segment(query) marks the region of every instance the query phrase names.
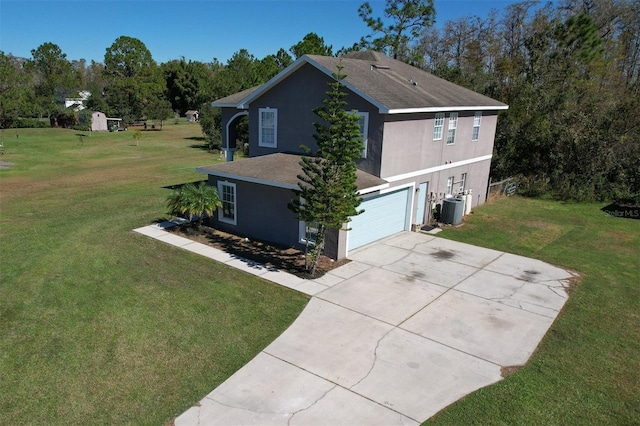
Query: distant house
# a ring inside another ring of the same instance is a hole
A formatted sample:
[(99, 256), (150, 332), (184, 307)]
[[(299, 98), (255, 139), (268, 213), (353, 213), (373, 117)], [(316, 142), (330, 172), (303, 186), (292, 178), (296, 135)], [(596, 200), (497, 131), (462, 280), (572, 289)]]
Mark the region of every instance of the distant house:
[[(299, 183), (301, 144), (317, 151), (313, 123), (319, 119), (312, 111), (326, 98), (327, 83), (340, 68), (345, 75), (346, 109), (359, 115), (363, 142), (362, 157), (355, 162), (358, 169), (357, 186), (365, 213), (355, 216), (342, 230), (332, 230), (327, 237), (325, 253), (334, 258), (344, 258), (354, 249), (390, 235), (428, 223), (433, 209), (447, 198), (465, 192), (469, 208), (484, 202), (493, 150), (498, 112), (507, 109), (507, 105), (434, 76), (424, 71), (376, 52), (354, 52), (341, 58), (309, 55), (304, 55), (265, 84), (215, 101), (212, 105), (221, 108), (223, 149), (228, 153), (226, 163), (200, 167), (195, 170), (208, 175), (208, 183), (217, 188), (223, 205), (212, 219), (215, 228), (253, 238), (291, 247), (303, 248), (307, 237), (305, 223), (286, 207)], [(249, 159), (232, 162), (236, 144), (236, 124), (246, 115), (249, 119)]]
[(108, 129), (107, 122), (107, 118), (105, 114), (101, 112), (96, 111), (92, 113), (91, 131), (107, 131)]
[(190, 123), (194, 123), (198, 122), (199, 112), (196, 110), (187, 110), (185, 114), (188, 122)]
[(64, 98), (64, 108), (71, 108), (77, 111), (85, 109), (84, 103), (88, 100), (91, 95), (90, 91), (80, 91), (78, 98)]

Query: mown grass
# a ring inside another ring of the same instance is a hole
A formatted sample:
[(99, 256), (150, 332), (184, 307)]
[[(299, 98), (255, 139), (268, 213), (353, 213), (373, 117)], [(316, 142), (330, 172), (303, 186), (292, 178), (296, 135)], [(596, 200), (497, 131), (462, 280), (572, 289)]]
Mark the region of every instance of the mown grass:
[(160, 132), (144, 132), (138, 144), (129, 133), (92, 133), (58, 129), (25, 129), (1, 131), (5, 153), (0, 159), (13, 165), (0, 173), (0, 424), (163, 424), (186, 410), (253, 357), (285, 329), (305, 307), (307, 297), (135, 233), (131, 230), (165, 217), (166, 186), (204, 179), (194, 171), (195, 167), (216, 162), (219, 158), (198, 147), (199, 126), (167, 123)]
[(483, 389), (452, 405), (424, 424), (433, 425), (490, 424), (510, 425), (640, 424), (640, 286), (640, 220), (611, 217), (600, 210), (605, 204), (578, 204), (514, 197), (478, 208), (462, 228), (445, 230), (440, 235), (446, 238), (532, 257), (579, 271), (583, 279), (574, 289), (562, 312), (527, 365), (500, 383)]

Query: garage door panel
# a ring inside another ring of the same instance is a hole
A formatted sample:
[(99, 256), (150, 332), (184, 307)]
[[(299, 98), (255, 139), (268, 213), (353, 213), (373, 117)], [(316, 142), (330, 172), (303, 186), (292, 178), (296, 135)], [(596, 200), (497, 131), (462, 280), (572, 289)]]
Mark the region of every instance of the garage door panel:
[(395, 233), (405, 230), (407, 211), (407, 203), (409, 194), (409, 190), (406, 188), (401, 190), (382, 195), (365, 200), (361, 204), (359, 209), (365, 209), (364, 213), (353, 217), (349, 225), (350, 229), (348, 237), (349, 241), (347, 249), (352, 250)]

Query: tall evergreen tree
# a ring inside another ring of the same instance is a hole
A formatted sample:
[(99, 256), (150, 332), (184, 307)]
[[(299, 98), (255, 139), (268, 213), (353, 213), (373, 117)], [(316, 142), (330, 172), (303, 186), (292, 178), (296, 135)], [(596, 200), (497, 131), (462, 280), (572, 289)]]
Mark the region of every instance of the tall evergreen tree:
[(11, 122), (29, 109), (29, 101), (32, 97), (31, 89), (29, 85), (29, 77), (23, 72), (22, 67), (17, 61), (12, 60), (11, 55), (7, 56), (4, 52), (0, 51), (0, 128), (4, 128), (10, 126)]
[(151, 99), (163, 97), (164, 89), (166, 85), (160, 70), (149, 51), (142, 41), (131, 37), (121, 36), (105, 51), (105, 67), (103, 73), (108, 83), (105, 89), (106, 93), (106, 100), (113, 114), (117, 114), (128, 122), (132, 122), (143, 117), (145, 108)]
[(309, 33), (299, 42), (291, 47), (290, 50), (294, 55), (296, 59), (297, 59), (306, 54), (326, 56), (332, 56), (332, 45), (326, 45), (323, 38), (314, 33)]
[(421, 33), (435, 22), (435, 9), (432, 0), (386, 0), (386, 6), (384, 10), (384, 15), (387, 20), (391, 20), (391, 24), (386, 25), (380, 17), (374, 18), (372, 6), (367, 2), (363, 3), (358, 10), (359, 15), (372, 31), (372, 35), (361, 40), (361, 45), (384, 53), (396, 59), (407, 62), (411, 62), (411, 44), (417, 40)]
[(294, 191), (296, 196), (288, 206), (306, 223), (308, 236), (313, 232), (313, 238), (307, 237), (306, 271), (312, 275), (315, 274), (318, 261), (324, 250), (326, 232), (329, 228), (340, 229), (349, 221), (351, 216), (361, 213), (357, 208), (361, 201), (357, 193), (355, 160), (361, 157), (362, 143), (358, 115), (345, 110), (346, 103), (343, 98), (347, 95), (342, 81), (346, 76), (341, 73), (342, 67), (338, 66), (338, 72), (333, 74), (334, 80), (327, 83), (330, 87), (321, 107), (314, 109), (314, 113), (322, 120), (313, 124), (316, 131), (314, 137), (319, 149), (313, 156), (308, 147), (304, 147), (308, 155), (304, 156), (300, 163), (304, 174), (299, 176), (299, 190)]
[(63, 53), (59, 46), (53, 43), (47, 42), (32, 50), (32, 59), (29, 64), (35, 72), (36, 81), (35, 88), (36, 98), (41, 114), (48, 114), (54, 112), (59, 108), (58, 103), (60, 99), (71, 94), (79, 88), (79, 81), (78, 74), (67, 59), (67, 55)]

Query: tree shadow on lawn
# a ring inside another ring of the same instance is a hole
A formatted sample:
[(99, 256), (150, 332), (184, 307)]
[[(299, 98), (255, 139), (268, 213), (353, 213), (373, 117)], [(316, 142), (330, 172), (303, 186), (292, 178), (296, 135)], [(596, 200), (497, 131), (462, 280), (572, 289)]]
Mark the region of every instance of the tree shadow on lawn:
[[(200, 180), (191, 182), (187, 182), (179, 184), (169, 185), (161, 187), (164, 189), (168, 189), (173, 190), (179, 189), (186, 185), (190, 183), (197, 185), (202, 182), (207, 182), (206, 178), (205, 180)], [(161, 221), (159, 222), (163, 222), (167, 220), (165, 219), (156, 219), (156, 222)]]
[(327, 272), (337, 267), (349, 263), (348, 259), (337, 261), (322, 256), (318, 263), (316, 273), (313, 277), (305, 271), (305, 253), (295, 248), (280, 246), (263, 241), (253, 240), (233, 234), (217, 230), (203, 224), (198, 230), (191, 224), (184, 224), (171, 227), (167, 231), (206, 245), (219, 249), (240, 259), (248, 261), (248, 266), (257, 267), (263, 266), (270, 270), (278, 270), (290, 273), (304, 279), (319, 278)]

